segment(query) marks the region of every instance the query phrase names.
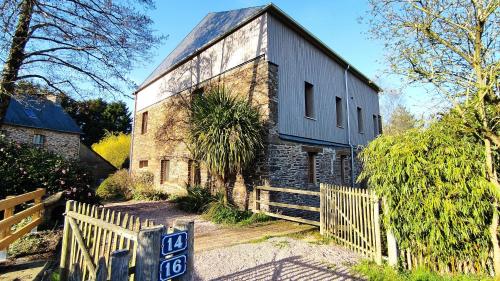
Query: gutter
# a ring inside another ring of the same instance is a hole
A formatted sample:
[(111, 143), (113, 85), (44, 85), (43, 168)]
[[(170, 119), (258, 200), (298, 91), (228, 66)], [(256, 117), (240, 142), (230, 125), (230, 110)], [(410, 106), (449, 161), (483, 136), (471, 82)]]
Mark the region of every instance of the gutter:
[(347, 135), (348, 146), (350, 147), (351, 161), (351, 187), (354, 187), (354, 148), (352, 144), (351, 136), (350, 117), (349, 92), (347, 76), (350, 65), (347, 65), (347, 66), (344, 72), (345, 87), (346, 95), (347, 118), (347, 131), (348, 137)]

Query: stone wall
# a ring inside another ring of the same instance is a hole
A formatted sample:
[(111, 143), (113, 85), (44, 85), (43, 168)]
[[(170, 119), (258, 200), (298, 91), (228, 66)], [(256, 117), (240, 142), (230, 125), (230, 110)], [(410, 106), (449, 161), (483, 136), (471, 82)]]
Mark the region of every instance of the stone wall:
[(11, 140), (20, 143), (33, 144), (33, 136), (36, 134), (45, 135), (45, 142), (43, 148), (55, 153), (59, 154), (68, 159), (76, 159), (79, 157), (80, 141), (80, 134), (59, 132), (55, 131), (40, 129), (26, 127), (7, 125), (5, 124), (1, 126), (1, 130), (5, 133), (6, 137)]
[[(161, 102), (135, 113), (134, 124), (134, 131), (131, 169), (132, 173), (150, 172), (154, 174), (154, 182), (156, 187), (171, 193), (180, 193), (185, 192), (185, 187), (190, 184), (190, 176), (194, 170), (189, 168), (189, 164), (192, 157), (185, 142), (188, 128), (188, 106), (193, 92), (200, 88), (206, 90), (213, 87), (222, 85), (233, 94), (248, 100), (259, 109), (265, 126), (277, 134), (276, 124), (277, 112), (277, 67), (267, 62), (262, 56), (254, 60), (202, 83), (195, 88), (181, 92)], [(261, 180), (267, 170), (263, 167), (242, 175), (238, 175), (232, 192), (235, 202), (244, 208), (248, 203), (248, 187), (252, 186), (254, 181)], [(199, 172), (194, 172), (199, 174), (201, 184), (212, 188), (215, 180), (207, 171), (204, 166), (200, 165)], [(169, 179), (163, 183), (160, 183), (161, 173), (160, 168), (162, 159), (170, 160)], [(142, 115), (146, 110), (148, 114), (148, 129), (145, 134), (141, 134)], [(140, 168), (138, 163), (142, 160), (148, 160), (148, 167)], [(263, 152), (258, 162), (265, 164), (265, 157)], [(274, 93), (269, 95), (270, 89)]]

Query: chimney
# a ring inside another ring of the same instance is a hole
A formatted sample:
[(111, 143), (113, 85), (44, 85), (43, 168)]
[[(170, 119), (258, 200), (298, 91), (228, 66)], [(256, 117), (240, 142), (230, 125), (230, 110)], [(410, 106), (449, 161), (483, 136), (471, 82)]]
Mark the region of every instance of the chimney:
[(52, 102), (57, 105), (60, 105), (61, 101), (61, 97), (59, 95), (53, 94), (48, 94), (44, 97), (48, 100)]

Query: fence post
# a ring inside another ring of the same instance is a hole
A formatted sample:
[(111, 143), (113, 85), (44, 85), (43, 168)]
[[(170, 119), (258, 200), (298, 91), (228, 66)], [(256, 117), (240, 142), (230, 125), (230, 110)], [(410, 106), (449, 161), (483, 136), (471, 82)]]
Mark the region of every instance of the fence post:
[[(14, 207), (12, 207), (4, 210), (4, 218), (2, 219), (6, 219), (14, 215)], [(0, 261), (5, 261), (7, 258), (8, 246), (4, 249), (0, 249)], [(2, 231), (1, 229), (0, 232), (0, 239), (1, 239), (10, 235), (10, 227)], [(7, 199), (15, 197), (16, 196), (7, 196), (6, 199)]]
[(326, 214), (325, 205), (325, 188), (323, 183), (320, 183), (320, 234), (323, 235), (325, 234), (325, 218)]
[(113, 252), (112, 253), (110, 259), (110, 281), (117, 281), (128, 280), (128, 275), (130, 255), (128, 250), (117, 250)]
[[(61, 251), (60, 270), (60, 277), (62, 281), (64, 281), (68, 279), (69, 267), (68, 255), (71, 247), (71, 230), (68, 217), (66, 216), (64, 220), (64, 227), (62, 245)], [(70, 200), (66, 202), (66, 208), (65, 213), (67, 214), (70, 210), (71, 212), (72, 208), (74, 201)]]
[(95, 275), (96, 276), (95, 280), (98, 281), (107, 281), (107, 273), (106, 262), (104, 257), (101, 257), (99, 260), (96, 270)]
[[(396, 266), (398, 262), (398, 255), (397, 242), (392, 231), (388, 228), (386, 231), (387, 237), (388, 257), (388, 264), (391, 266)], [(382, 201), (383, 205), (383, 209), (386, 214), (390, 213), (389, 212), (388, 206), (384, 197)]]
[(376, 253), (375, 258), (375, 262), (379, 265), (383, 264), (382, 263), (382, 250), (381, 239), (380, 218), (380, 204), (378, 196), (376, 196), (373, 192), (373, 199), (375, 200), (374, 205), (374, 217), (375, 237)]
[[(38, 197), (37, 196), (34, 200), (34, 206), (39, 204), (42, 203), (42, 197), (45, 192), (43, 194)], [(41, 217), (42, 215), (43, 210), (42, 210), (38, 212), (34, 214), (33, 214), (32, 218), (33, 222), (34, 220)], [(38, 228), (36, 225), (31, 231), (31, 233), (36, 233)], [(44, 190), (43, 188), (39, 188), (36, 190)]]
[(258, 212), (260, 208), (258, 201), (259, 199), (259, 191), (258, 186), (255, 186), (253, 192), (254, 208), (253, 207), (254, 212)]
[(158, 279), (159, 269), (160, 255), (161, 237), (165, 230), (163, 225), (155, 226), (156, 227), (145, 228), (139, 231), (137, 244), (138, 243), (136, 258), (136, 270), (135, 275), (136, 281), (155, 281)]
[(193, 280), (194, 266), (194, 222), (185, 220), (176, 220), (173, 226), (175, 230), (182, 231), (187, 231), (188, 239), (188, 246), (185, 252), (186, 256), (187, 263), (186, 268), (186, 273), (179, 277), (173, 280), (180, 281), (189, 281)]

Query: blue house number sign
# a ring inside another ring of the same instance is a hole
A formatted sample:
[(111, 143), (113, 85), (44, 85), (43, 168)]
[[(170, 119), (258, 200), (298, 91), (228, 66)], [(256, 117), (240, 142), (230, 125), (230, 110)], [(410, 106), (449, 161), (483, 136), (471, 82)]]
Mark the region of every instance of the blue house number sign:
[(172, 258), (160, 261), (160, 280), (163, 281), (179, 276), (185, 273), (186, 271), (186, 255), (179, 255)]
[(177, 252), (184, 251), (187, 247), (187, 234), (186, 230), (181, 232), (177, 232), (165, 235), (162, 236), (161, 251), (161, 253), (163, 256), (172, 254)]

